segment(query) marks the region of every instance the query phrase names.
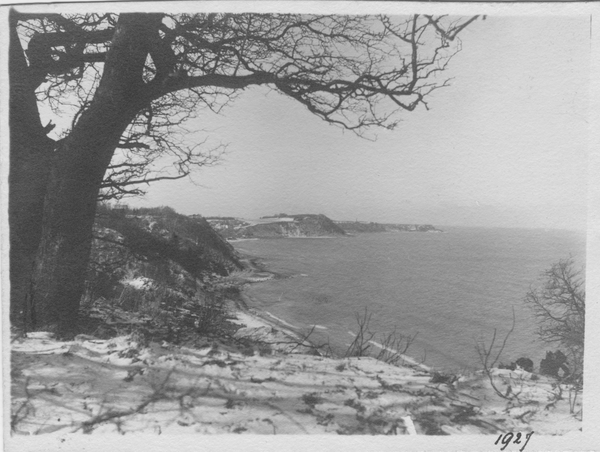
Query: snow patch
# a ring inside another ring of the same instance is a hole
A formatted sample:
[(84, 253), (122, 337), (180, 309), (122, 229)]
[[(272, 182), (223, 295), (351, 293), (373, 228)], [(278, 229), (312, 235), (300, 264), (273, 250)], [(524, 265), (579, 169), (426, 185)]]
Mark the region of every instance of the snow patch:
[(124, 279), (119, 282), (124, 285), (132, 287), (138, 290), (142, 290), (142, 289), (146, 290), (152, 288), (154, 283), (151, 279), (144, 277), (137, 277), (130, 279)]
[(52, 339), (54, 335), (53, 333), (49, 332), (31, 332), (27, 333), (27, 338), (34, 339)]

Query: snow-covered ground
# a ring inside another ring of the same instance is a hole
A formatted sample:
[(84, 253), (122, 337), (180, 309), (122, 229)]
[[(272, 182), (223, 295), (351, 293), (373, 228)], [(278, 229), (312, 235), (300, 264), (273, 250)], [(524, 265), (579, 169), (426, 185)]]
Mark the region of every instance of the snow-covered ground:
[[(431, 382), (431, 373), (408, 364), (398, 368), (370, 358), (333, 359), (295, 353), (278, 353), (261, 356), (258, 350), (241, 352), (230, 347), (214, 345), (200, 349), (153, 343), (146, 344), (127, 335), (104, 341), (83, 335), (70, 342), (57, 341), (44, 333), (34, 333), (12, 342), (11, 374), (12, 378), (11, 425), (15, 441), (21, 435), (44, 434), (63, 438), (84, 433), (161, 433), (336, 434), (493, 434), (535, 431), (537, 435), (577, 432), (582, 424), (570, 411), (581, 411), (581, 394), (575, 402), (567, 387), (560, 388), (544, 377), (532, 380), (532, 374), (523, 371), (495, 370), (495, 385), (504, 393), (511, 385), (511, 400), (499, 397), (493, 390), (487, 377), (480, 372), (462, 376), (451, 385)], [(293, 342), (293, 333), (280, 330), (265, 320), (241, 311), (237, 320), (246, 326), (237, 334), (275, 343), (272, 348), (284, 350)]]

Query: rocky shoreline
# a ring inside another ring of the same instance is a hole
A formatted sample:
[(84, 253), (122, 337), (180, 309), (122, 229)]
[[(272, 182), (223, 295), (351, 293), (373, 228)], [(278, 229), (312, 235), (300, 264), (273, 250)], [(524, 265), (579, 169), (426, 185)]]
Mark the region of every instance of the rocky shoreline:
[(237, 337), (248, 337), (255, 341), (273, 344), (278, 351), (285, 352), (292, 348), (298, 353), (316, 353), (315, 346), (303, 338), (300, 332), (291, 328), (282, 321), (250, 306), (250, 298), (244, 293), (243, 285), (258, 283), (283, 277), (279, 274), (267, 270), (258, 257), (245, 257), (240, 260), (250, 272), (239, 282), (240, 290), (238, 295), (232, 299), (236, 310), (235, 315), (241, 324), (246, 325), (235, 333)]

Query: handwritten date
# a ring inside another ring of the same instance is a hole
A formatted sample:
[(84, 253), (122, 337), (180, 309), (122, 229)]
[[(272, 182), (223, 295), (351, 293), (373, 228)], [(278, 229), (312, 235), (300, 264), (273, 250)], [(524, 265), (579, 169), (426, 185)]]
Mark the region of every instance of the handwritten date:
[(500, 450), (504, 451), (508, 445), (512, 442), (514, 444), (523, 444), (522, 438), (524, 437), (524, 442), (523, 446), (519, 450), (519, 452), (523, 452), (529, 441), (534, 432), (532, 431), (524, 436), (522, 433), (510, 433), (500, 434), (494, 444), (496, 445), (501, 444), (502, 446)]

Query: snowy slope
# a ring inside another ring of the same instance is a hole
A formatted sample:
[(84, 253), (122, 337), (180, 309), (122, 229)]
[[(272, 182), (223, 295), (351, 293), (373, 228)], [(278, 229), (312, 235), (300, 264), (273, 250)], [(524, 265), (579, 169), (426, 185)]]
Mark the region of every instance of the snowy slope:
[[(431, 383), (431, 375), (422, 369), (408, 366), (396, 367), (368, 358), (333, 359), (299, 354), (250, 355), (225, 346), (210, 346), (200, 349), (153, 343), (140, 343), (128, 335), (103, 341), (82, 335), (73, 341), (59, 342), (44, 333), (31, 333), (28, 338), (15, 339), (12, 344), (12, 436), (39, 434), (68, 436), (84, 433), (177, 433), (330, 434), (493, 434), (508, 431), (534, 431), (538, 434), (562, 434), (580, 429), (582, 423), (571, 414), (568, 387), (563, 387), (562, 400), (557, 397), (558, 387), (544, 377), (532, 382), (530, 374), (524, 371), (495, 370), (496, 386), (505, 390), (509, 383), (517, 397), (509, 401), (496, 396), (486, 376), (480, 373), (460, 377), (453, 385)], [(242, 312), (239, 317), (248, 325), (248, 334), (259, 331), (276, 342), (281, 342), (280, 332), (259, 319)], [(573, 405), (576, 412), (582, 409), (580, 397)]]

